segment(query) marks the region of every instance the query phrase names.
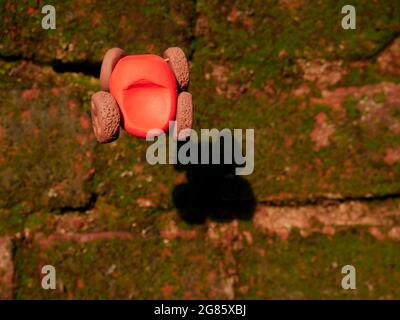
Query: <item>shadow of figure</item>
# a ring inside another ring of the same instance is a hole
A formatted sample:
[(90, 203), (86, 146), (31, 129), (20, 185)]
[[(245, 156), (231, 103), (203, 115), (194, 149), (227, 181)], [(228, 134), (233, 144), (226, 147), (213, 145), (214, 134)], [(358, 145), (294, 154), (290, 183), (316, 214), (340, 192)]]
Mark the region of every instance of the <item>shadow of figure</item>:
[[(224, 158), (223, 138), (221, 140), (220, 148), (213, 150), (213, 144), (207, 140), (209, 155), (209, 164), (200, 164), (202, 150), (205, 146), (205, 142), (196, 142), (198, 149), (198, 164), (183, 164), (178, 162), (175, 166), (176, 171), (186, 173), (187, 182), (176, 186), (175, 187), (172, 194), (174, 207), (176, 207), (181, 218), (188, 223), (197, 224), (202, 224), (208, 219), (221, 222), (235, 219), (246, 220), (250, 220), (253, 216), (256, 203), (252, 188), (247, 180), (243, 176), (235, 175), (235, 169), (241, 165), (236, 165), (233, 154), (228, 156), (232, 158), (232, 164), (212, 164), (212, 160), (213, 153), (218, 152), (222, 163)], [(181, 148), (183, 143), (178, 143), (178, 150)], [(232, 144), (236, 144), (235, 139)]]

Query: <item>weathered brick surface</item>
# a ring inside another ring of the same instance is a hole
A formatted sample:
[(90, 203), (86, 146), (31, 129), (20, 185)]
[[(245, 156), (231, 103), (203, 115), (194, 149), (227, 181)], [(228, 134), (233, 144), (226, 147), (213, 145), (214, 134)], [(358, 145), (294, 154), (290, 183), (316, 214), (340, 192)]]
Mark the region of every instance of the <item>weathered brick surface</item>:
[[(145, 2), (140, 0), (130, 1), (125, 0), (116, 2), (111, 0), (101, 1), (54, 1), (50, 4), (56, 8), (56, 30), (46, 30), (42, 29), (41, 21), (44, 16), (41, 12), (42, 7), (48, 3), (41, 1), (36, 2), (27, 0), (19, 1), (2, 1), (0, 5), (0, 18), (3, 27), (0, 34), (0, 56), (20, 56), (42, 62), (52, 62), (56, 61), (69, 62), (85, 62), (96, 63), (100, 62), (106, 50), (113, 47), (120, 47), (128, 52), (139, 53), (151, 51), (161, 53), (168, 47), (178, 45), (186, 48), (190, 47), (191, 25), (195, 14), (193, 1), (157, 1)], [(88, 69), (94, 72), (93, 66)]]
[(13, 299), (14, 279), (14, 272), (13, 249), (13, 245), (9, 237), (0, 237), (0, 299)]
[[(214, 298), (399, 298), (400, 269), (398, 264), (400, 169), (400, 137), (398, 39), (399, 6), (393, 1), (384, 6), (378, 2), (362, 0), (357, 8), (357, 31), (343, 32), (339, 22), (341, 1), (276, 1), (267, 6), (264, 1), (233, 1), (222, 4), (218, 1), (87, 1), (57, 1), (57, 29), (45, 31), (40, 28), (40, 1), (2, 1), (0, 57), (14, 62), (0, 61), (0, 235), (14, 234), (16, 251), (7, 235), (0, 239), (0, 298), (153, 298), (199, 299)], [(195, 128), (255, 128), (255, 170), (251, 176), (236, 177), (230, 167), (150, 165), (145, 161), (147, 143), (122, 132), (120, 139), (109, 145), (96, 144), (92, 133), (89, 112), (90, 95), (99, 89), (99, 79), (77, 73), (98, 74), (101, 58), (107, 48), (119, 46), (131, 53), (160, 53), (171, 45), (181, 46), (191, 57), (191, 85), (195, 108)], [(340, 265), (354, 263), (359, 273), (359, 291), (348, 293), (340, 290)], [(40, 269), (46, 263), (57, 268), (57, 290), (45, 291), (40, 286)], [(14, 274), (13, 251), (18, 267)]]
[(17, 206), (23, 214), (39, 208), (59, 209), (64, 207), (71, 208), (85, 207), (91, 200), (90, 180), (94, 174), (93, 161), (94, 138), (91, 130), (91, 121), (87, 113), (90, 85), (90, 81), (85, 85), (75, 85), (76, 78), (60, 76), (48, 68), (44, 68), (23, 62), (19, 63), (4, 63), (0, 64), (3, 71), (1, 75), (0, 110), (0, 146), (2, 151), (0, 155), (0, 207), (10, 208)]

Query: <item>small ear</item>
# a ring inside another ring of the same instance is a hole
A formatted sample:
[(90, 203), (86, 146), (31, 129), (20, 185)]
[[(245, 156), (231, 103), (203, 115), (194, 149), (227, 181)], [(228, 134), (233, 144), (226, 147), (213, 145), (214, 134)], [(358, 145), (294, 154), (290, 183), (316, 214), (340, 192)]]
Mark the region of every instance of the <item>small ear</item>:
[(181, 141), (185, 141), (190, 135), (191, 131), (187, 129), (192, 129), (193, 119), (193, 108), (192, 95), (188, 92), (181, 92), (178, 97), (177, 101), (176, 122), (173, 135), (176, 140)]
[(125, 52), (122, 49), (118, 48), (110, 48), (106, 53), (103, 59), (101, 67), (100, 76), (100, 81), (102, 90), (107, 91), (109, 91), (109, 80), (112, 72), (115, 66), (119, 60), (125, 56)]
[(189, 83), (189, 67), (187, 59), (183, 50), (178, 47), (171, 47), (164, 51), (163, 56), (171, 68), (174, 73), (176, 79), (179, 86), (180, 91), (186, 91), (188, 87)]
[(119, 108), (117, 103), (110, 93), (103, 91), (99, 91), (92, 95), (91, 102), (91, 110), (92, 122), (94, 133), (98, 142), (103, 143), (108, 143), (113, 141), (118, 138), (120, 129), (121, 119)]

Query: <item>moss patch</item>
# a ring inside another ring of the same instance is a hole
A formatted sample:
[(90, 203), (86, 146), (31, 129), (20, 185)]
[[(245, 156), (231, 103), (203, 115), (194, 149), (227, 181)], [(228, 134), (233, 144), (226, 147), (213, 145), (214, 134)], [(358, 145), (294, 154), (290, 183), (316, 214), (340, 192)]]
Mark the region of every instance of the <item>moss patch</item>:
[[(397, 261), (397, 244), (389, 241), (377, 241), (370, 236), (361, 232), (352, 230), (335, 235), (331, 240), (319, 234), (304, 239), (293, 233), (287, 242), (274, 241), (256, 232), (254, 238), (255, 246), (242, 251), (238, 256), (240, 284), (238, 284), (238, 298), (253, 299), (398, 299), (400, 292), (398, 288), (400, 280), (400, 266)], [(341, 268), (348, 264), (356, 267), (356, 274), (357, 290), (344, 290), (341, 286), (342, 279), (345, 275), (341, 273)]]
[(0, 56), (20, 56), (42, 62), (52, 62), (56, 61), (67, 62), (87, 61), (93, 63), (100, 62), (106, 50), (113, 47), (120, 47), (128, 52), (137, 53), (153, 52), (160, 53), (170, 46), (182, 46), (190, 52), (191, 25), (194, 14), (194, 6), (192, 1), (140, 1), (104, 1), (98, 2), (86, 1), (79, 3), (72, 1), (55, 1), (51, 4), (56, 8), (56, 30), (43, 30), (41, 26), (43, 15), (40, 10), (45, 4), (30, 0), (24, 0), (17, 3), (13, 1), (2, 1), (0, 19), (3, 23)]

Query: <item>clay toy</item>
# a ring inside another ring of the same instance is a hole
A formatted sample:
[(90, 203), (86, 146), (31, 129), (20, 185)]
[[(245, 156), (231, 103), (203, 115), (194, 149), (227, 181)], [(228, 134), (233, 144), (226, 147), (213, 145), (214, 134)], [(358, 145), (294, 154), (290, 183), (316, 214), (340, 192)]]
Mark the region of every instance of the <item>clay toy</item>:
[(120, 127), (133, 136), (145, 138), (151, 129), (160, 129), (165, 133), (168, 129), (170, 121), (176, 121), (174, 128), (173, 136), (178, 140), (185, 140), (187, 137), (184, 129), (190, 129), (192, 125), (193, 114), (192, 95), (187, 91), (189, 82), (189, 71), (188, 62), (182, 49), (177, 47), (167, 48), (162, 57), (153, 54), (133, 55), (126, 55), (122, 49), (116, 48), (109, 49), (103, 58), (100, 75), (100, 80), (102, 91), (96, 92), (91, 99), (91, 111), (93, 128), (97, 140), (101, 143), (108, 143), (116, 140), (119, 136)]

